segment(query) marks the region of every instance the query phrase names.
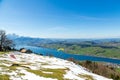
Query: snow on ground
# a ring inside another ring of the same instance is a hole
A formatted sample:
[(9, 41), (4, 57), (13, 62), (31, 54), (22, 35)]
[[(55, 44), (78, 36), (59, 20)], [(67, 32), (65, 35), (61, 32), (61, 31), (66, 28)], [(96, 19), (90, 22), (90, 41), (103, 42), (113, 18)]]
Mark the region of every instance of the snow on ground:
[(38, 76), (32, 73), (28, 72), (25, 70), (21, 70), (22, 73), (27, 74), (21, 78), (24, 78), (22, 79), (35, 80), (58, 80), (56, 79), (46, 78)]
[[(96, 74), (94, 74), (88, 71), (84, 68), (81, 66), (75, 64), (75, 63), (65, 60), (53, 57), (43, 56), (38, 55), (34, 54), (29, 54), (17, 52), (11, 52), (11, 53), (6, 55), (2, 55), (0, 58), (0, 72), (3, 72), (1, 73), (0, 74), (5, 74), (9, 75), (11, 80), (59, 80), (56, 78), (48, 77), (44, 77), (33, 73), (28, 71), (27, 70), (27, 69), (34, 70), (42, 71), (42, 72), (43, 73), (47, 75), (50, 74), (52, 75), (54, 72), (47, 71), (43, 71), (41, 70), (46, 69), (65, 69), (65, 74), (61, 74), (63, 75), (63, 80), (67, 79), (68, 80), (87, 80), (85, 79), (90, 80), (111, 80), (113, 79), (109, 79)], [(17, 65), (16, 69), (11, 70), (11, 67), (9, 70), (9, 66), (10, 68), (12, 64), (20, 64), (18, 65)], [(15, 56), (17, 58), (15, 59), (10, 56), (11, 54)], [(4, 67), (5, 65), (6, 67), (6, 68)]]

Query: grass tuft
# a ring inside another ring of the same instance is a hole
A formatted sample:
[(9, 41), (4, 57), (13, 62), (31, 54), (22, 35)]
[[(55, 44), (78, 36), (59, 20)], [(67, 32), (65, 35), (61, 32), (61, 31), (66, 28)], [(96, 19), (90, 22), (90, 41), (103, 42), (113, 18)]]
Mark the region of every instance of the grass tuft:
[(0, 75), (0, 80), (10, 80), (9, 77), (10, 76), (3, 74), (5, 75)]
[(86, 80), (94, 80), (92, 76), (84, 74), (79, 74), (80, 77), (85, 79)]
[[(67, 72), (64, 71), (67, 69), (50, 69), (36, 70), (32, 70), (28, 69), (27, 71), (35, 74), (41, 76), (48, 78), (52, 78), (60, 80), (64, 80), (63, 76), (64, 77), (63, 75)], [(52, 74), (43, 73), (43, 71), (46, 72), (52, 72)]]

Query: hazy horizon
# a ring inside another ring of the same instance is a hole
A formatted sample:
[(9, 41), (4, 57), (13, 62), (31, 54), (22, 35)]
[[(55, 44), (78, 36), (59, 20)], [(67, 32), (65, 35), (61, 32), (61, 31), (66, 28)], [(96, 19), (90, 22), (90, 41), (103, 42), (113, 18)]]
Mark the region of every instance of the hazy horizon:
[(25, 36), (41, 38), (62, 38), (62, 39), (66, 38), (70, 38), (74, 39), (75, 38), (79, 39), (88, 38), (119, 38), (120, 36), (120, 1), (118, 0), (71, 0), (0, 0), (0, 29), (6, 30), (7, 34), (11, 34), (14, 33), (21, 36)]
[(14, 33), (10, 33), (6, 35), (11, 36), (26, 37), (33, 38), (37, 38), (50, 39), (79, 39), (77, 40), (81, 39), (85, 40), (84, 39), (88, 40), (86, 39), (93, 40), (106, 39), (120, 39), (120, 37), (112, 37), (100, 38), (101, 37), (97, 38), (49, 38), (39, 37), (29, 36), (23, 35), (19, 35)]

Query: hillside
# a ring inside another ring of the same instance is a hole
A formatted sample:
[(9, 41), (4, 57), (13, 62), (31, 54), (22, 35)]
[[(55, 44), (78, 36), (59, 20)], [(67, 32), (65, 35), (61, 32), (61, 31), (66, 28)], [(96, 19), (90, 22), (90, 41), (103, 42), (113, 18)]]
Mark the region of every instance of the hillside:
[(120, 59), (120, 39), (118, 38), (102, 39), (53, 39), (39, 38), (35, 38), (27, 37), (19, 36), (15, 34), (10, 34), (6, 36), (8, 37), (8, 38), (13, 40), (16, 45), (17, 47), (17, 45), (21, 45), (22, 43), (22, 45), (35, 46), (48, 48), (55, 49), (64, 48), (64, 52), (68, 53), (77, 54), (87, 55), (98, 56), (103, 57), (118, 58)]
[(11, 53), (7, 54), (0, 55), (0, 80), (34, 80), (32, 79), (37, 80), (112, 80), (92, 73), (87, 70), (87, 69), (75, 64), (75, 63), (69, 61), (56, 58), (52, 57), (36, 55), (37, 54), (29, 54), (17, 52), (9, 52)]
[(94, 41), (88, 41), (74, 42), (58, 42), (54, 43), (53, 41), (53, 43), (43, 44), (44, 43), (40, 44), (36, 44), (40, 46), (40, 47), (44, 47), (59, 50), (57, 49), (62, 48), (64, 49), (63, 52), (74, 54), (88, 55), (95, 56), (105, 57), (114, 58), (119, 58), (120, 60), (120, 41), (104, 41), (104, 40), (102, 41), (98, 40), (100, 41), (96, 41), (92, 40)]

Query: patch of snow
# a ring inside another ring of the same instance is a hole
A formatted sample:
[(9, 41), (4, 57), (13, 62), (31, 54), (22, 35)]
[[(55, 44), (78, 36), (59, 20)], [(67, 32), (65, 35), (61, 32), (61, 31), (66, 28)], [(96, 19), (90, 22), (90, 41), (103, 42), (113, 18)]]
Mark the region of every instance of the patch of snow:
[(64, 69), (65, 67), (64, 66), (52, 65), (43, 65), (42, 68), (46, 68), (55, 69)]
[(67, 71), (67, 72), (64, 76), (64, 78), (72, 80), (84, 80), (84, 79), (79, 77), (76, 75), (71, 71)]
[(2, 63), (2, 65), (7, 66), (8, 67), (12, 65), (10, 64)]
[[(17, 52), (14, 52), (10, 53), (14, 55), (15, 55), (16, 59), (14, 59), (9, 56), (11, 54), (6, 55), (7, 56), (3, 55), (3, 57), (0, 57), (0, 60), (5, 60), (9, 62), (11, 64), (8, 64), (4, 63), (3, 65), (9, 66), (13, 64), (14, 63), (18, 63), (25, 67), (27, 67), (33, 70), (48, 69), (46, 68), (53, 69), (66, 69), (65, 72), (66, 70), (66, 74), (64, 74), (64, 78), (66, 79), (75, 80), (86, 80), (78, 75), (82, 74), (89, 75), (92, 77), (94, 78), (92, 79), (99, 80), (111, 80), (113, 79), (109, 79), (99, 75), (92, 73), (88, 71), (84, 68), (81, 66), (69, 61), (53, 57), (43, 56), (38, 55), (34, 54), (29, 54)], [(2, 73), (7, 74), (10, 75), (10, 79), (13, 80), (26, 80), (24, 79), (29, 80), (56, 80), (58, 79), (47, 78), (40, 76), (34, 74), (26, 71), (25, 68), (21, 67), (17, 67), (17, 70), (13, 72), (7, 73), (7, 71)], [(47, 72), (43, 71), (43, 73), (50, 74), (54, 73), (52, 72)], [(17, 74), (21, 73), (26, 74), (21, 76), (20, 76)], [(0, 66), (0, 71), (2, 72), (2, 68)]]
[(26, 75), (21, 77), (24, 79), (31, 80), (56, 80), (58, 79), (47, 78), (38, 76), (32, 73), (26, 71), (26, 70), (22, 70), (20, 71)]
[(0, 72), (2, 70), (1, 66), (0, 68)]
[(48, 72), (42, 71), (43, 73), (48, 74), (53, 74), (53, 72)]

